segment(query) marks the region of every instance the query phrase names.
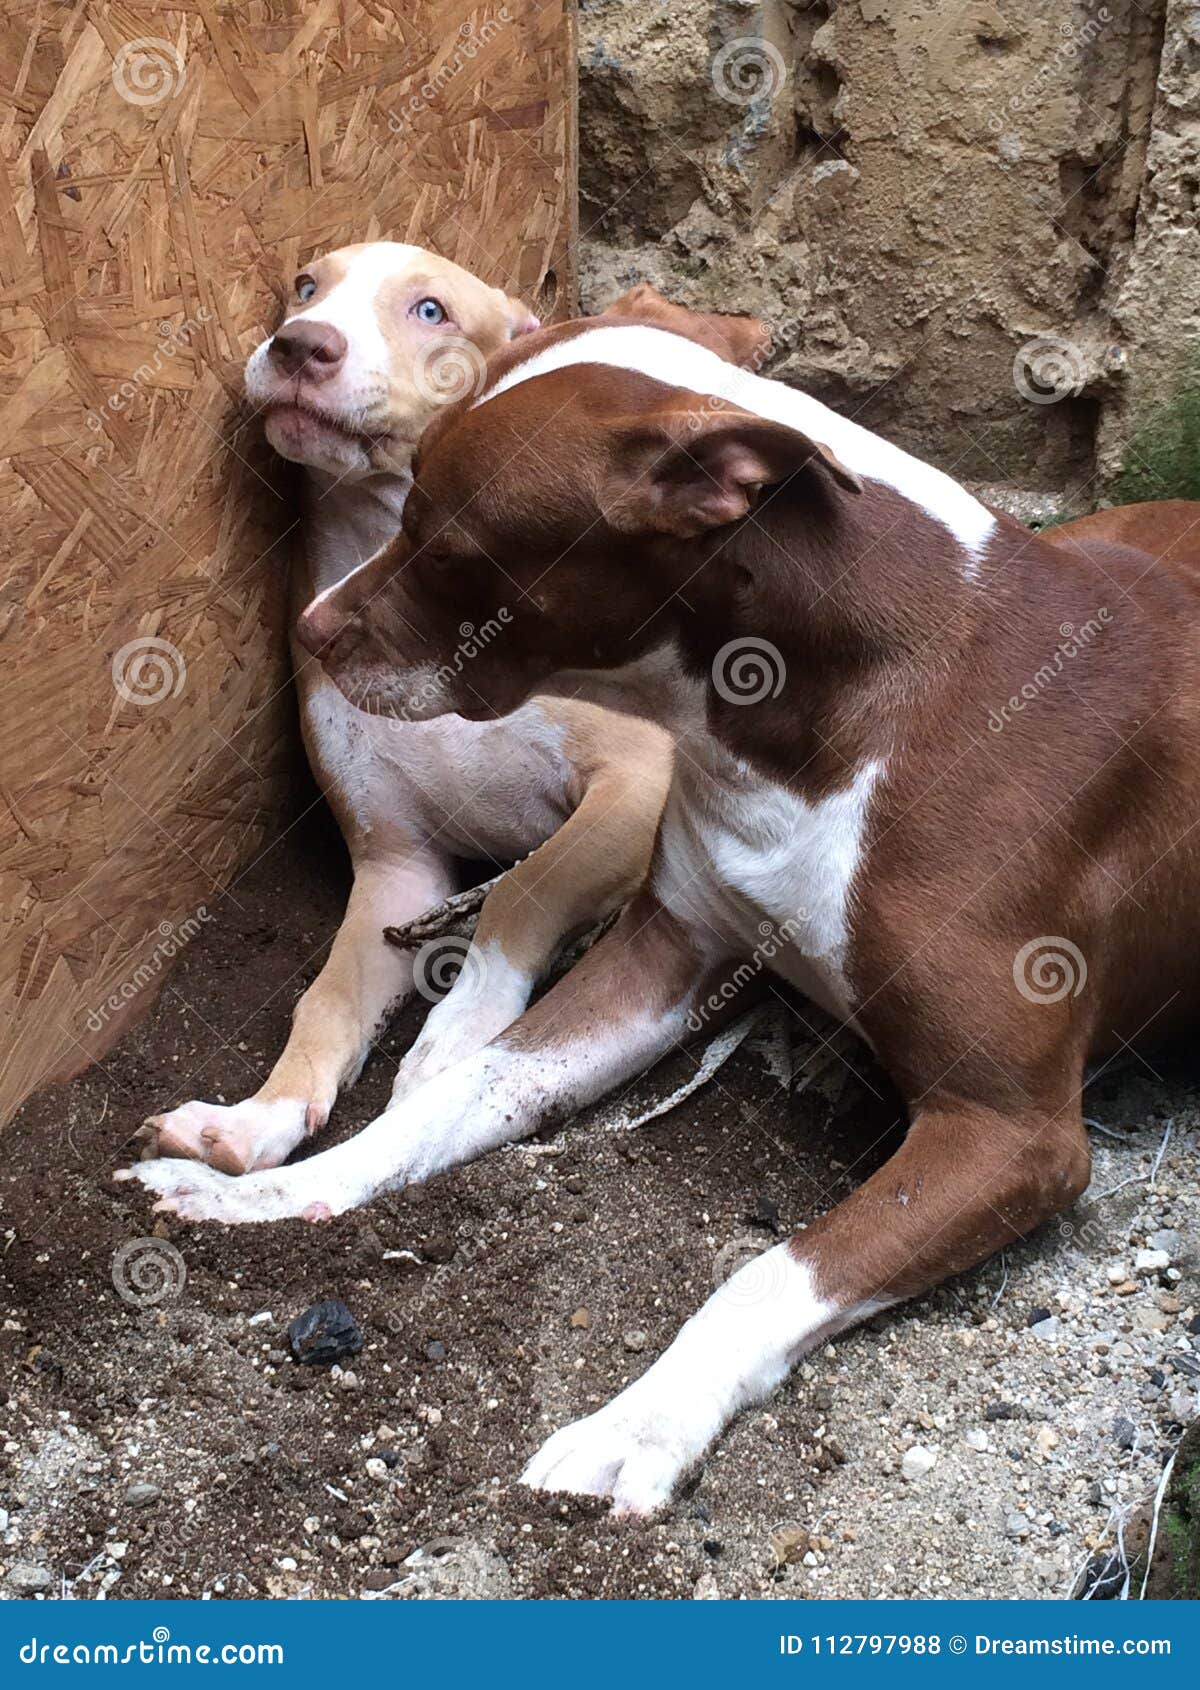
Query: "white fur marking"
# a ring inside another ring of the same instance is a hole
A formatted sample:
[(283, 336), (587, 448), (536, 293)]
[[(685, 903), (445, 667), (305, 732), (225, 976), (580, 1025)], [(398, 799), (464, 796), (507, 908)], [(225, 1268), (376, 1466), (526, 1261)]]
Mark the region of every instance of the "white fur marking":
[(646, 1372), (598, 1412), (555, 1433), (529, 1462), (521, 1481), (537, 1489), (612, 1497), (616, 1512), (648, 1514), (666, 1503), (680, 1478), (739, 1410), (766, 1397), (781, 1383), (797, 1360), (837, 1322), (837, 1307), (819, 1296), (810, 1267), (795, 1259), (783, 1243), (739, 1267), (682, 1328), (672, 1344)]
[(708, 731), (706, 707), (710, 688), (698, 678), (685, 676), (678, 650), (666, 643), (615, 670), (562, 672), (546, 683), (546, 690), (649, 716), (670, 727), (677, 741), (674, 775), (663, 816), (654, 890), (664, 906), (700, 935), (713, 935), (736, 956), (758, 958), (840, 1019), (853, 1022), (854, 993), (844, 970), (850, 936), (850, 896), (863, 852), (870, 801), (887, 765), (875, 758), (856, 770), (846, 786), (813, 804), (731, 754)]
[(665, 908), (757, 956), (843, 1021), (851, 1019), (855, 996), (845, 971), (850, 932), (849, 893), (860, 862), (870, 798), (885, 765), (872, 760), (857, 771), (848, 786), (813, 804), (723, 753), (717, 745), (687, 741), (693, 761), (681, 756), (662, 825), (662, 844), (655, 889)]
[(512, 368), (475, 403), (482, 404), (527, 380), (578, 364), (600, 364), (639, 373), (671, 386), (719, 398), (758, 415), (796, 429), (829, 448), (851, 471), (889, 485), (947, 528), (965, 549), (964, 575), (973, 580), (997, 521), (989, 511), (953, 478), (781, 382), (762, 377), (729, 362), (684, 337), (660, 328), (632, 326), (596, 326), (553, 344)]

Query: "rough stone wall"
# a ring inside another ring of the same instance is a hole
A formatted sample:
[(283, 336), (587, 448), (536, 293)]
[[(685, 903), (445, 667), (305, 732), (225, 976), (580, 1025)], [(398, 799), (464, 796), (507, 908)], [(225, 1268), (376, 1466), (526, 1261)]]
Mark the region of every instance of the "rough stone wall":
[(1132, 412), (1153, 400), (1200, 316), (1196, 207), (1200, 132), (1200, 6), (1180, 0), (1004, 0), (1003, 11), (986, 0), (767, 0), (581, 0), (581, 205), (583, 306), (594, 310), (632, 281), (646, 277), (686, 304), (760, 314), (774, 332), (769, 372), (799, 384), (966, 478), (1063, 494), (1075, 506), (1091, 503), (1119, 459)]

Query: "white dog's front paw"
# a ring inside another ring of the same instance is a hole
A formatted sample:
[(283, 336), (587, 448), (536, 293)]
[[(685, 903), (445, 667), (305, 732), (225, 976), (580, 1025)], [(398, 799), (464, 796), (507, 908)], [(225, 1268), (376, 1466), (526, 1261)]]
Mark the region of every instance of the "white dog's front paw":
[(250, 1098), (234, 1105), (221, 1105), (198, 1100), (187, 1102), (164, 1114), (149, 1117), (142, 1128), (146, 1143), (160, 1157), (185, 1157), (207, 1163), (225, 1173), (237, 1174), (279, 1166), (306, 1136), (306, 1129), (322, 1123), (329, 1112), (327, 1106), (306, 1104), (303, 1100)]
[(520, 1482), (535, 1489), (612, 1498), (613, 1514), (648, 1516), (667, 1504), (679, 1479), (697, 1454), (683, 1428), (660, 1416), (620, 1407), (620, 1397), (603, 1409), (554, 1433), (527, 1465)]
[(176, 1214), (186, 1219), (241, 1224), (290, 1218), (325, 1219), (342, 1208), (329, 1193), (320, 1197), (314, 1181), (306, 1175), (306, 1164), (273, 1172), (227, 1175), (201, 1163), (171, 1158), (144, 1161), (115, 1173), (116, 1180), (137, 1180), (160, 1198), (154, 1210)]

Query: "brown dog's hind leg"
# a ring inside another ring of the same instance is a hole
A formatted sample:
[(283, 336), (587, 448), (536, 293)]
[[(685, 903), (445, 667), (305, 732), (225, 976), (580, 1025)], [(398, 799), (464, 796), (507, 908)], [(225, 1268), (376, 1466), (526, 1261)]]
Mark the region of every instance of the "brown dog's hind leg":
[(554, 1433), (529, 1463), (523, 1481), (537, 1488), (613, 1497), (616, 1511), (647, 1514), (667, 1501), (678, 1481), (737, 1411), (774, 1391), (802, 1355), (843, 1328), (977, 1264), (1048, 1219), (1081, 1193), (1089, 1180), (1089, 1153), (1077, 1099), (1060, 1110), (1008, 1118), (952, 1100), (932, 1100), (920, 1110), (901, 1149), (853, 1194), (803, 1232), (743, 1266), (705, 1303), (647, 1372), (599, 1411)]

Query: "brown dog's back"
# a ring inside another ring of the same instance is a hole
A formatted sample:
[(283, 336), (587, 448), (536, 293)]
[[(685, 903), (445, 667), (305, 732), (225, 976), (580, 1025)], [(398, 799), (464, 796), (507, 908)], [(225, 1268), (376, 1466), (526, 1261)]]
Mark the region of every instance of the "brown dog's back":
[(1169, 500), (1143, 502), (1101, 511), (1042, 531), (1041, 538), (1054, 545), (1075, 547), (1086, 552), (1091, 542), (1115, 543), (1133, 548), (1154, 558), (1200, 574), (1200, 501)]

